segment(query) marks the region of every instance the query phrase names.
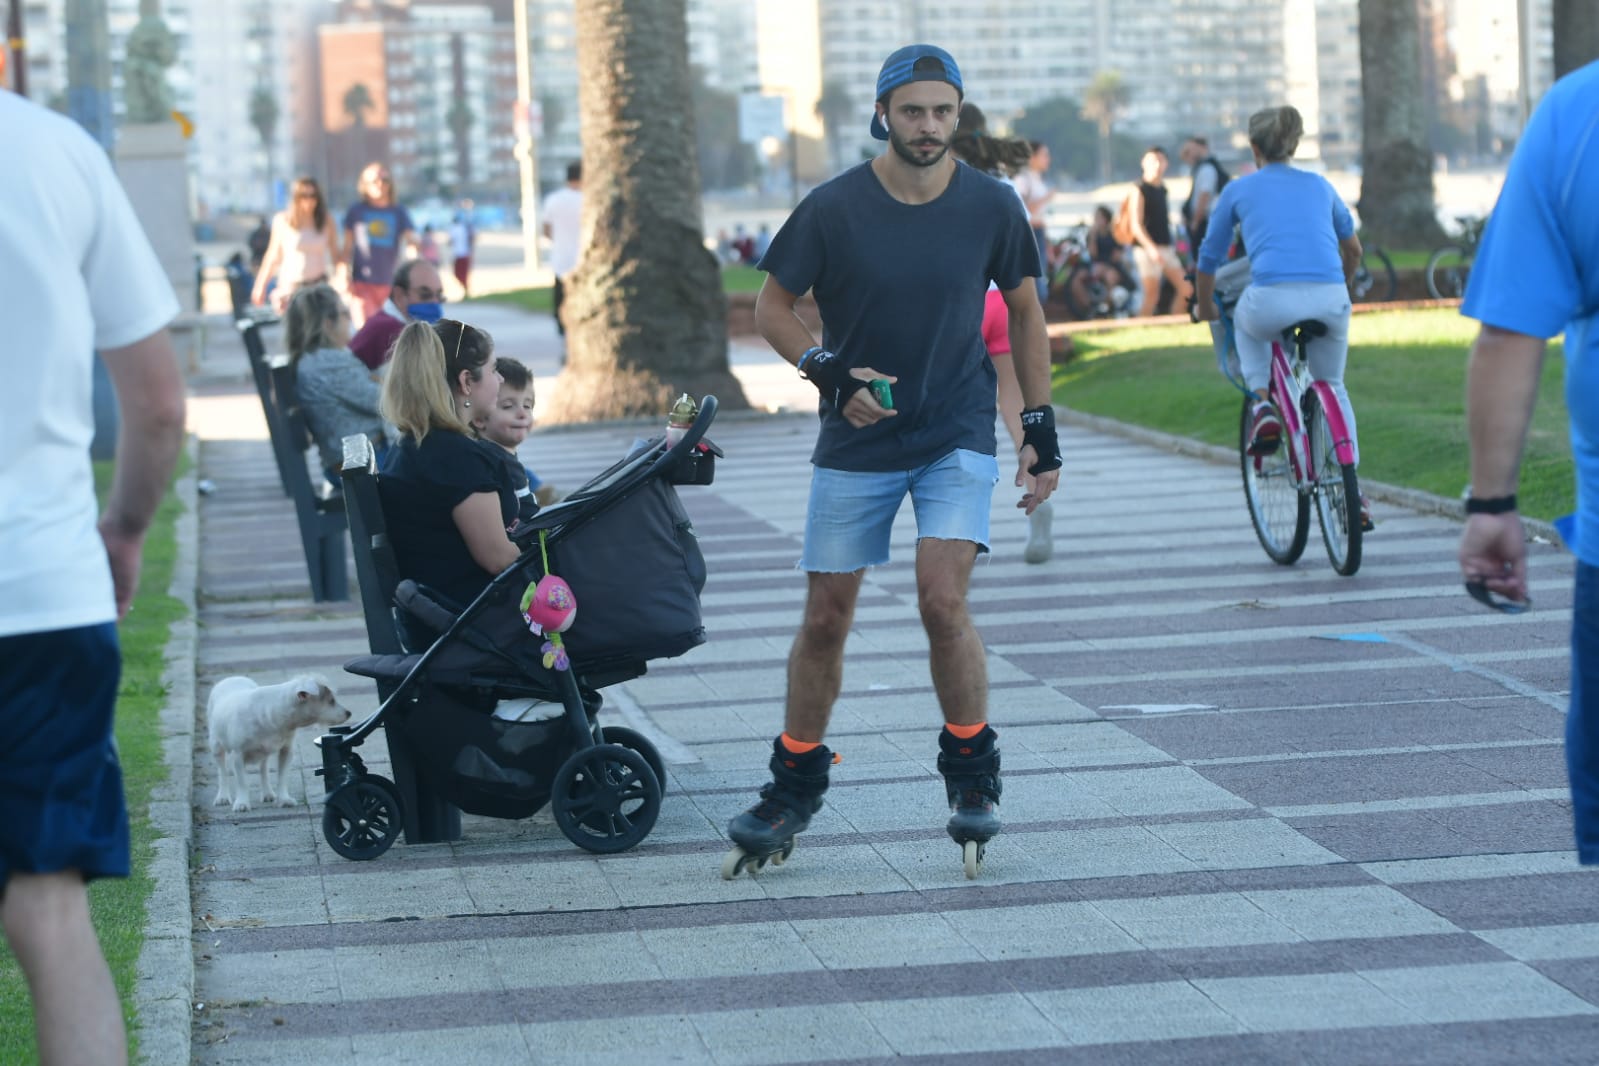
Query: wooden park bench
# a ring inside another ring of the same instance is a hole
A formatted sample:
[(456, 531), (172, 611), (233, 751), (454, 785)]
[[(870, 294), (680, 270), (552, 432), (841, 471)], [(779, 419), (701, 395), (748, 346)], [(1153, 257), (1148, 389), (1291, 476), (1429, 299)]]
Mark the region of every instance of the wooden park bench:
[[(387, 535), (375, 473), (375, 453), (368, 437), (355, 435), (344, 438), (341, 472), (357, 582), (371, 653), (375, 655), (399, 655), (405, 653), (394, 618), (394, 595), (400, 579), (394, 552)], [(408, 843), (433, 843), (461, 838), (460, 811), (430, 790), (417, 771), (414, 759), (405, 742), (386, 728), (393, 778), (400, 796), (404, 837)], [(395, 687), (394, 681), (377, 681), (379, 701), (387, 699)]]
[(306, 453), (315, 446), (298, 401), (293, 370), (283, 356), (267, 356), (260, 329), (271, 322), (240, 319), (237, 324), (241, 332), (262, 406), (283, 490), (293, 503), (306, 560), (313, 599), (319, 602), (350, 598), (344, 546), (347, 525), (343, 497), (321, 478), (312, 479)]

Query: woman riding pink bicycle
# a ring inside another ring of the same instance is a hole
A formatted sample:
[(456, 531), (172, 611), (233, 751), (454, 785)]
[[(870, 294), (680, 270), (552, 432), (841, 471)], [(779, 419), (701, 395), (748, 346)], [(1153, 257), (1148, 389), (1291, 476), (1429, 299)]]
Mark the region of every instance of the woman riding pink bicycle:
[[(1239, 368), (1254, 398), (1247, 449), (1251, 455), (1270, 455), (1280, 445), (1283, 429), (1282, 417), (1268, 397), (1272, 342), (1281, 340), (1284, 330), (1307, 319), (1322, 322), (1327, 330), (1306, 345), (1310, 376), (1331, 386), (1343, 415), (1358, 464), (1354, 415), (1344, 383), (1351, 305), (1348, 284), (1363, 254), (1350, 212), (1325, 177), (1289, 165), (1304, 129), (1299, 111), (1287, 106), (1261, 110), (1250, 117), (1248, 133), (1258, 171), (1229, 182), (1216, 203), (1198, 258), (1195, 293), (1198, 318), (1214, 321), (1220, 313), (1215, 300), (1216, 271), (1224, 263), (1237, 225), (1250, 261), (1251, 282), (1238, 300), (1233, 313)], [(1362, 529), (1372, 528), (1367, 500), (1360, 500)]]

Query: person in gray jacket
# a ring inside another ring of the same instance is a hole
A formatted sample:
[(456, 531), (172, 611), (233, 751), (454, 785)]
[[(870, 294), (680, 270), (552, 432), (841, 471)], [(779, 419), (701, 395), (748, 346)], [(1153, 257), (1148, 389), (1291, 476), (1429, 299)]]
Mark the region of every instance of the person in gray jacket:
[(300, 405), (330, 480), (334, 480), (342, 461), (344, 437), (361, 433), (373, 441), (381, 467), (387, 447), (385, 428), (378, 410), (380, 387), (376, 376), (350, 351), (351, 313), (343, 300), (328, 284), (318, 284), (298, 290), (289, 304), (286, 322), (286, 341), (294, 371)]

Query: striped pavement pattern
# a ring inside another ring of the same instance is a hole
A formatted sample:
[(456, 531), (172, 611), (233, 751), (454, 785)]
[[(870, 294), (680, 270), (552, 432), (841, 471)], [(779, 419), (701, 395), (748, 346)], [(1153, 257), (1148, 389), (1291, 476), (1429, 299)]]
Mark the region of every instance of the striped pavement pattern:
[[(991, 845), (980, 881), (964, 880), (935, 768), (937, 714), (916, 607), (909, 514), (895, 527), (894, 562), (866, 577), (829, 744), (843, 755), (825, 806), (788, 865), (727, 883), (719, 878), (726, 820), (752, 800), (781, 720), (786, 658), (804, 596), (798, 558), (813, 419), (724, 420), (712, 434), (728, 451), (712, 487), (682, 489), (710, 566), (703, 604), (709, 643), (607, 694), (607, 715), (661, 733), (671, 781), (658, 827), (633, 853), (600, 858), (574, 848), (543, 813), (519, 823), (467, 817), (460, 842), (395, 848), (371, 864), (342, 861), (322, 842), (314, 750), (303, 737), (295, 769), (313, 805), (235, 813), (210, 806), (216, 774), (196, 743), (195, 1061), (205, 1063), (589, 1063), (614, 1055), (636, 1063), (1366, 1063), (1593, 1062), (1599, 1045), (1599, 884), (1573, 860), (1562, 752), (1572, 565), (1556, 548), (1534, 549), (1535, 612), (1510, 619), (1480, 610), (1461, 593), (1453, 558), (1456, 523), (1383, 507), (1359, 576), (1334, 576), (1315, 536), (1297, 567), (1273, 567), (1253, 541), (1234, 469), (1070, 429), (1054, 560), (1028, 567), (1008, 470), (995, 490), (993, 553), (977, 566), (971, 604), (989, 653), (991, 712), (1005, 758), (1004, 834)], [(269, 682), (306, 668), (326, 671), (358, 714), (375, 707), (371, 686), (338, 670), (366, 647), (358, 607), (309, 603), (302, 555), (263, 442), (207, 441), (200, 462), (219, 490), (202, 501), (200, 701), (219, 677), (241, 672)], [(627, 445), (630, 428), (539, 433), (524, 450), (545, 478), (574, 485)], [(380, 773), (387, 755), (377, 737), (362, 752)]]

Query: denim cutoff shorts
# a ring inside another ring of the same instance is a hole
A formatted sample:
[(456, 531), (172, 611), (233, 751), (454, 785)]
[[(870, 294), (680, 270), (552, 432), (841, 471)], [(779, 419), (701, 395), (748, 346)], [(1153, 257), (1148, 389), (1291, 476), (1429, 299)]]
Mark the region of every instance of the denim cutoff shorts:
[(890, 562), (890, 539), (894, 520), (907, 492), (913, 504), (918, 537), (973, 542), (979, 553), (987, 553), (993, 489), (1000, 477), (996, 457), (958, 448), (930, 464), (907, 471), (883, 472), (846, 471), (819, 467), (813, 469), (802, 555), (798, 568), (807, 572), (846, 573)]

